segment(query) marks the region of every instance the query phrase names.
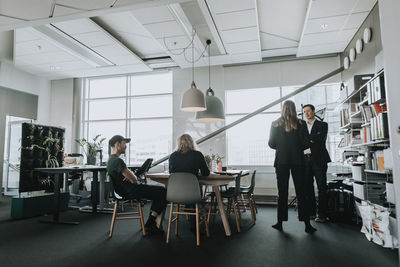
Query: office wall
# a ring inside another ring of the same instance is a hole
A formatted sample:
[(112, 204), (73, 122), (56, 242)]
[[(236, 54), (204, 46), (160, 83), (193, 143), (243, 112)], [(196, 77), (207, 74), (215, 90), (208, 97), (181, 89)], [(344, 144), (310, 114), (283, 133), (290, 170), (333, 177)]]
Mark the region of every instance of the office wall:
[[(328, 58), (288, 61), (280, 62), (227, 67), (220, 66), (216, 67), (212, 67), (211, 72), (212, 88), (217, 96), (225, 103), (225, 90), (258, 88), (279, 86), (302, 85), (306, 84), (336, 69), (340, 66), (339, 57), (330, 57)], [(173, 71), (173, 107), (174, 124), (173, 131), (174, 145), (176, 145), (176, 139), (183, 133), (188, 133), (192, 135), (195, 140), (208, 134), (223, 126), (225, 123), (197, 123), (194, 118), (194, 114), (180, 111), (180, 106), (182, 95), (190, 86), (192, 79), (191, 69), (178, 69)], [(257, 185), (256, 194), (272, 195), (276, 195), (276, 183), (274, 169), (273, 167), (257, 167), (256, 183)], [(204, 154), (209, 154), (210, 149), (214, 152), (224, 155), (226, 150), (225, 144), (225, 134), (221, 134), (216, 137), (200, 145), (199, 148)], [(208, 87), (208, 68), (196, 68), (195, 73), (195, 81), (198, 88), (204, 92)], [(340, 73), (327, 80), (326, 82), (340, 82)], [(239, 168), (254, 169), (254, 166), (229, 166)], [(268, 131), (268, 129), (259, 129), (262, 131)], [(290, 193), (294, 194), (293, 188)]]
[(379, 7), (380, 6), (376, 5), (375, 6), (370, 13), (354, 36), (345, 50), (341, 55), (341, 65), (343, 65), (343, 61), (344, 57), (349, 55), (349, 50), (356, 47), (356, 41), (363, 38), (364, 29), (368, 27), (372, 29), (372, 39), (368, 44), (364, 44), (363, 52), (360, 54), (356, 54), (356, 59), (354, 62), (350, 62), (350, 69), (342, 71), (342, 80), (347, 82), (350, 86), (350, 81), (354, 75), (363, 74), (375, 73), (375, 59), (378, 53), (382, 51), (381, 32), (380, 28)]
[(50, 112), (49, 125), (65, 128), (65, 152), (72, 152), (73, 148), (72, 134), (73, 120), (73, 113), (74, 79), (64, 79), (51, 81), (51, 89)]
[(45, 79), (37, 77), (28, 73), (16, 69), (12, 64), (4, 62), (0, 62), (0, 185), (2, 184), (4, 152), (5, 132), (6, 115), (16, 116), (33, 119), (36, 119), (38, 123), (47, 124), (49, 120), (50, 94), (50, 82)]
[[(399, 49), (400, 37), (399, 27), (400, 23), (400, 1), (396, 0), (380, 0), (379, 2), (381, 22), (382, 42), (384, 53), (385, 82), (387, 98), (387, 104), (389, 115), (389, 129), (391, 141), (391, 146), (393, 158), (393, 175), (396, 203), (396, 215), (400, 214), (400, 137), (400, 115), (400, 106), (398, 102), (400, 98), (400, 92), (399, 88), (400, 82), (400, 77), (399, 73), (400, 69), (400, 53)], [(397, 218), (397, 228), (400, 229), (400, 220), (398, 215)], [(398, 237), (400, 240), (400, 233), (398, 230)]]

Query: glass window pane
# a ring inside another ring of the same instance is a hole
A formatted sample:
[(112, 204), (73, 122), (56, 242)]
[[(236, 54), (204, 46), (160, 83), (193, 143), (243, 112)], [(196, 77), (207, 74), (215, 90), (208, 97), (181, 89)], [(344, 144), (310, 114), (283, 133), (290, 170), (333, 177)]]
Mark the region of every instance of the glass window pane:
[(340, 84), (334, 84), (332, 85), (327, 85), (326, 87), (327, 99), (327, 103), (334, 103), (339, 101), (340, 95)]
[(126, 94), (126, 88), (127, 86), (126, 81), (126, 77), (113, 77), (115, 78), (97, 79), (91, 79), (89, 82), (90, 86), (89, 97), (92, 98), (115, 97), (116, 96), (125, 96)]
[(131, 76), (132, 95), (142, 95), (155, 94), (172, 93), (172, 75), (171, 71), (166, 73), (154, 74)]
[[(323, 104), (324, 108), (326, 103), (325, 94), (325, 86), (316, 86), (309, 88), (302, 92), (290, 98), (289, 99), (295, 102), (297, 111), (301, 111), (301, 105), (311, 104), (318, 108), (318, 106), (322, 106)], [(285, 96), (300, 88), (302, 86), (291, 86), (287, 87), (282, 87), (282, 96)]]
[[(280, 98), (280, 87), (272, 87), (270, 88), (244, 89), (238, 90), (231, 90), (226, 92), (226, 114), (245, 113), (250, 113)], [(278, 104), (266, 110), (266, 112), (276, 111), (280, 111), (280, 104)]]
[[(268, 147), (269, 134), (272, 121), (276, 120), (281, 115), (277, 114), (260, 114), (227, 130), (227, 141), (228, 165), (272, 165), (274, 160), (275, 151)], [(232, 115), (226, 117), (227, 123), (228, 124), (240, 118), (242, 116)]]
[(131, 118), (138, 118), (161, 117), (165, 117), (172, 116), (172, 95), (164, 95), (160, 96), (156, 96), (136, 97), (131, 100)]
[(126, 132), (126, 123), (125, 119), (120, 121), (116, 121), (98, 122), (90, 122), (88, 125), (88, 140), (92, 140), (96, 135), (101, 134), (101, 138), (106, 138), (106, 139), (103, 143), (103, 159), (106, 160), (108, 159), (108, 140), (113, 136), (117, 134), (125, 136)]
[(89, 120), (97, 120), (118, 119), (122, 119), (126, 117), (126, 101), (125, 97), (120, 99), (113, 99), (97, 100), (89, 101)]
[(172, 119), (155, 119), (153, 120), (135, 120), (131, 121), (131, 134), (132, 140), (130, 146), (130, 164), (141, 164), (148, 158), (153, 158), (155, 161), (167, 155), (172, 152)]

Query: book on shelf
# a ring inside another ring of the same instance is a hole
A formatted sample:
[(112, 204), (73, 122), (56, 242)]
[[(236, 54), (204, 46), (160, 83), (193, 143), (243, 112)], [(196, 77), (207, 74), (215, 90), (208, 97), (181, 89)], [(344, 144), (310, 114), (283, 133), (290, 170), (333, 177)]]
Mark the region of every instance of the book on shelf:
[(362, 116), (363, 121), (366, 123), (370, 122), (371, 118), (373, 117), (373, 113), (370, 106), (360, 106), (360, 108)]
[(375, 78), (374, 80), (367, 84), (367, 90), (369, 98), (368, 105), (372, 104), (385, 98), (385, 90), (384, 79), (384, 75), (382, 74)]
[(384, 154), (383, 150), (378, 150), (371, 153), (371, 164), (372, 170), (385, 171), (386, 169), (385, 170), (384, 158)]
[(369, 126), (364, 126), (366, 127), (362, 127), (361, 134), (361, 138), (363, 142), (364, 143), (368, 143), (372, 141), (371, 136), (371, 127)]
[(388, 126), (388, 121), (387, 114), (388, 113), (384, 112), (379, 114), (371, 119), (371, 138), (373, 141), (381, 139), (384, 139), (389, 137)]

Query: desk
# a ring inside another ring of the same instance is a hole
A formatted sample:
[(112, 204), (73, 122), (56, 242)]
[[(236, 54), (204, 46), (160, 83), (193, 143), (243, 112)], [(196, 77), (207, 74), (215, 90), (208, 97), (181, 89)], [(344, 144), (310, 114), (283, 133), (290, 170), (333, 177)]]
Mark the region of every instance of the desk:
[[(222, 198), (220, 193), (219, 186), (226, 185), (235, 180), (239, 172), (242, 171), (242, 176), (249, 175), (249, 170), (236, 170), (234, 171), (228, 171), (229, 175), (227, 174), (218, 174), (212, 173), (208, 176), (200, 176), (198, 177), (200, 185), (211, 185), (215, 193), (220, 213), (226, 235), (229, 236), (231, 235), (231, 231), (227, 217), (225, 211)], [(169, 173), (153, 173), (151, 174), (146, 174), (146, 178), (148, 178), (156, 182), (161, 183), (167, 186), (168, 183)]]
[[(64, 178), (64, 173), (74, 172), (78, 172), (89, 171), (93, 172), (93, 180), (92, 197), (92, 208), (93, 212), (97, 212), (97, 197), (98, 199), (97, 190), (98, 174), (101, 173), (102, 182), (103, 186), (101, 184), (101, 190), (104, 195), (104, 184), (106, 173), (106, 166), (94, 166), (88, 165), (86, 166), (69, 167), (47, 168), (36, 168), (33, 170), (37, 171), (50, 174), (54, 174), (54, 189), (55, 199), (54, 204), (55, 210), (53, 214), (53, 221), (44, 221), (42, 222), (61, 224), (79, 224), (79, 222), (68, 222), (59, 220), (59, 212), (60, 190), (60, 178)], [(100, 198), (101, 209), (104, 207), (104, 199)]]

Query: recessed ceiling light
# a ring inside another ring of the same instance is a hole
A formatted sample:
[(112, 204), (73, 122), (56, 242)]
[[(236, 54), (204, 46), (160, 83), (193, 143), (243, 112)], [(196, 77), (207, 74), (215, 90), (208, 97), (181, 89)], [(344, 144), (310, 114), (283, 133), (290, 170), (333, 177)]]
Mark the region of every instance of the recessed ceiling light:
[(327, 29), (328, 25), (329, 24), (324, 23), (326, 24), (321, 24), (321, 29), (323, 29), (323, 30)]

